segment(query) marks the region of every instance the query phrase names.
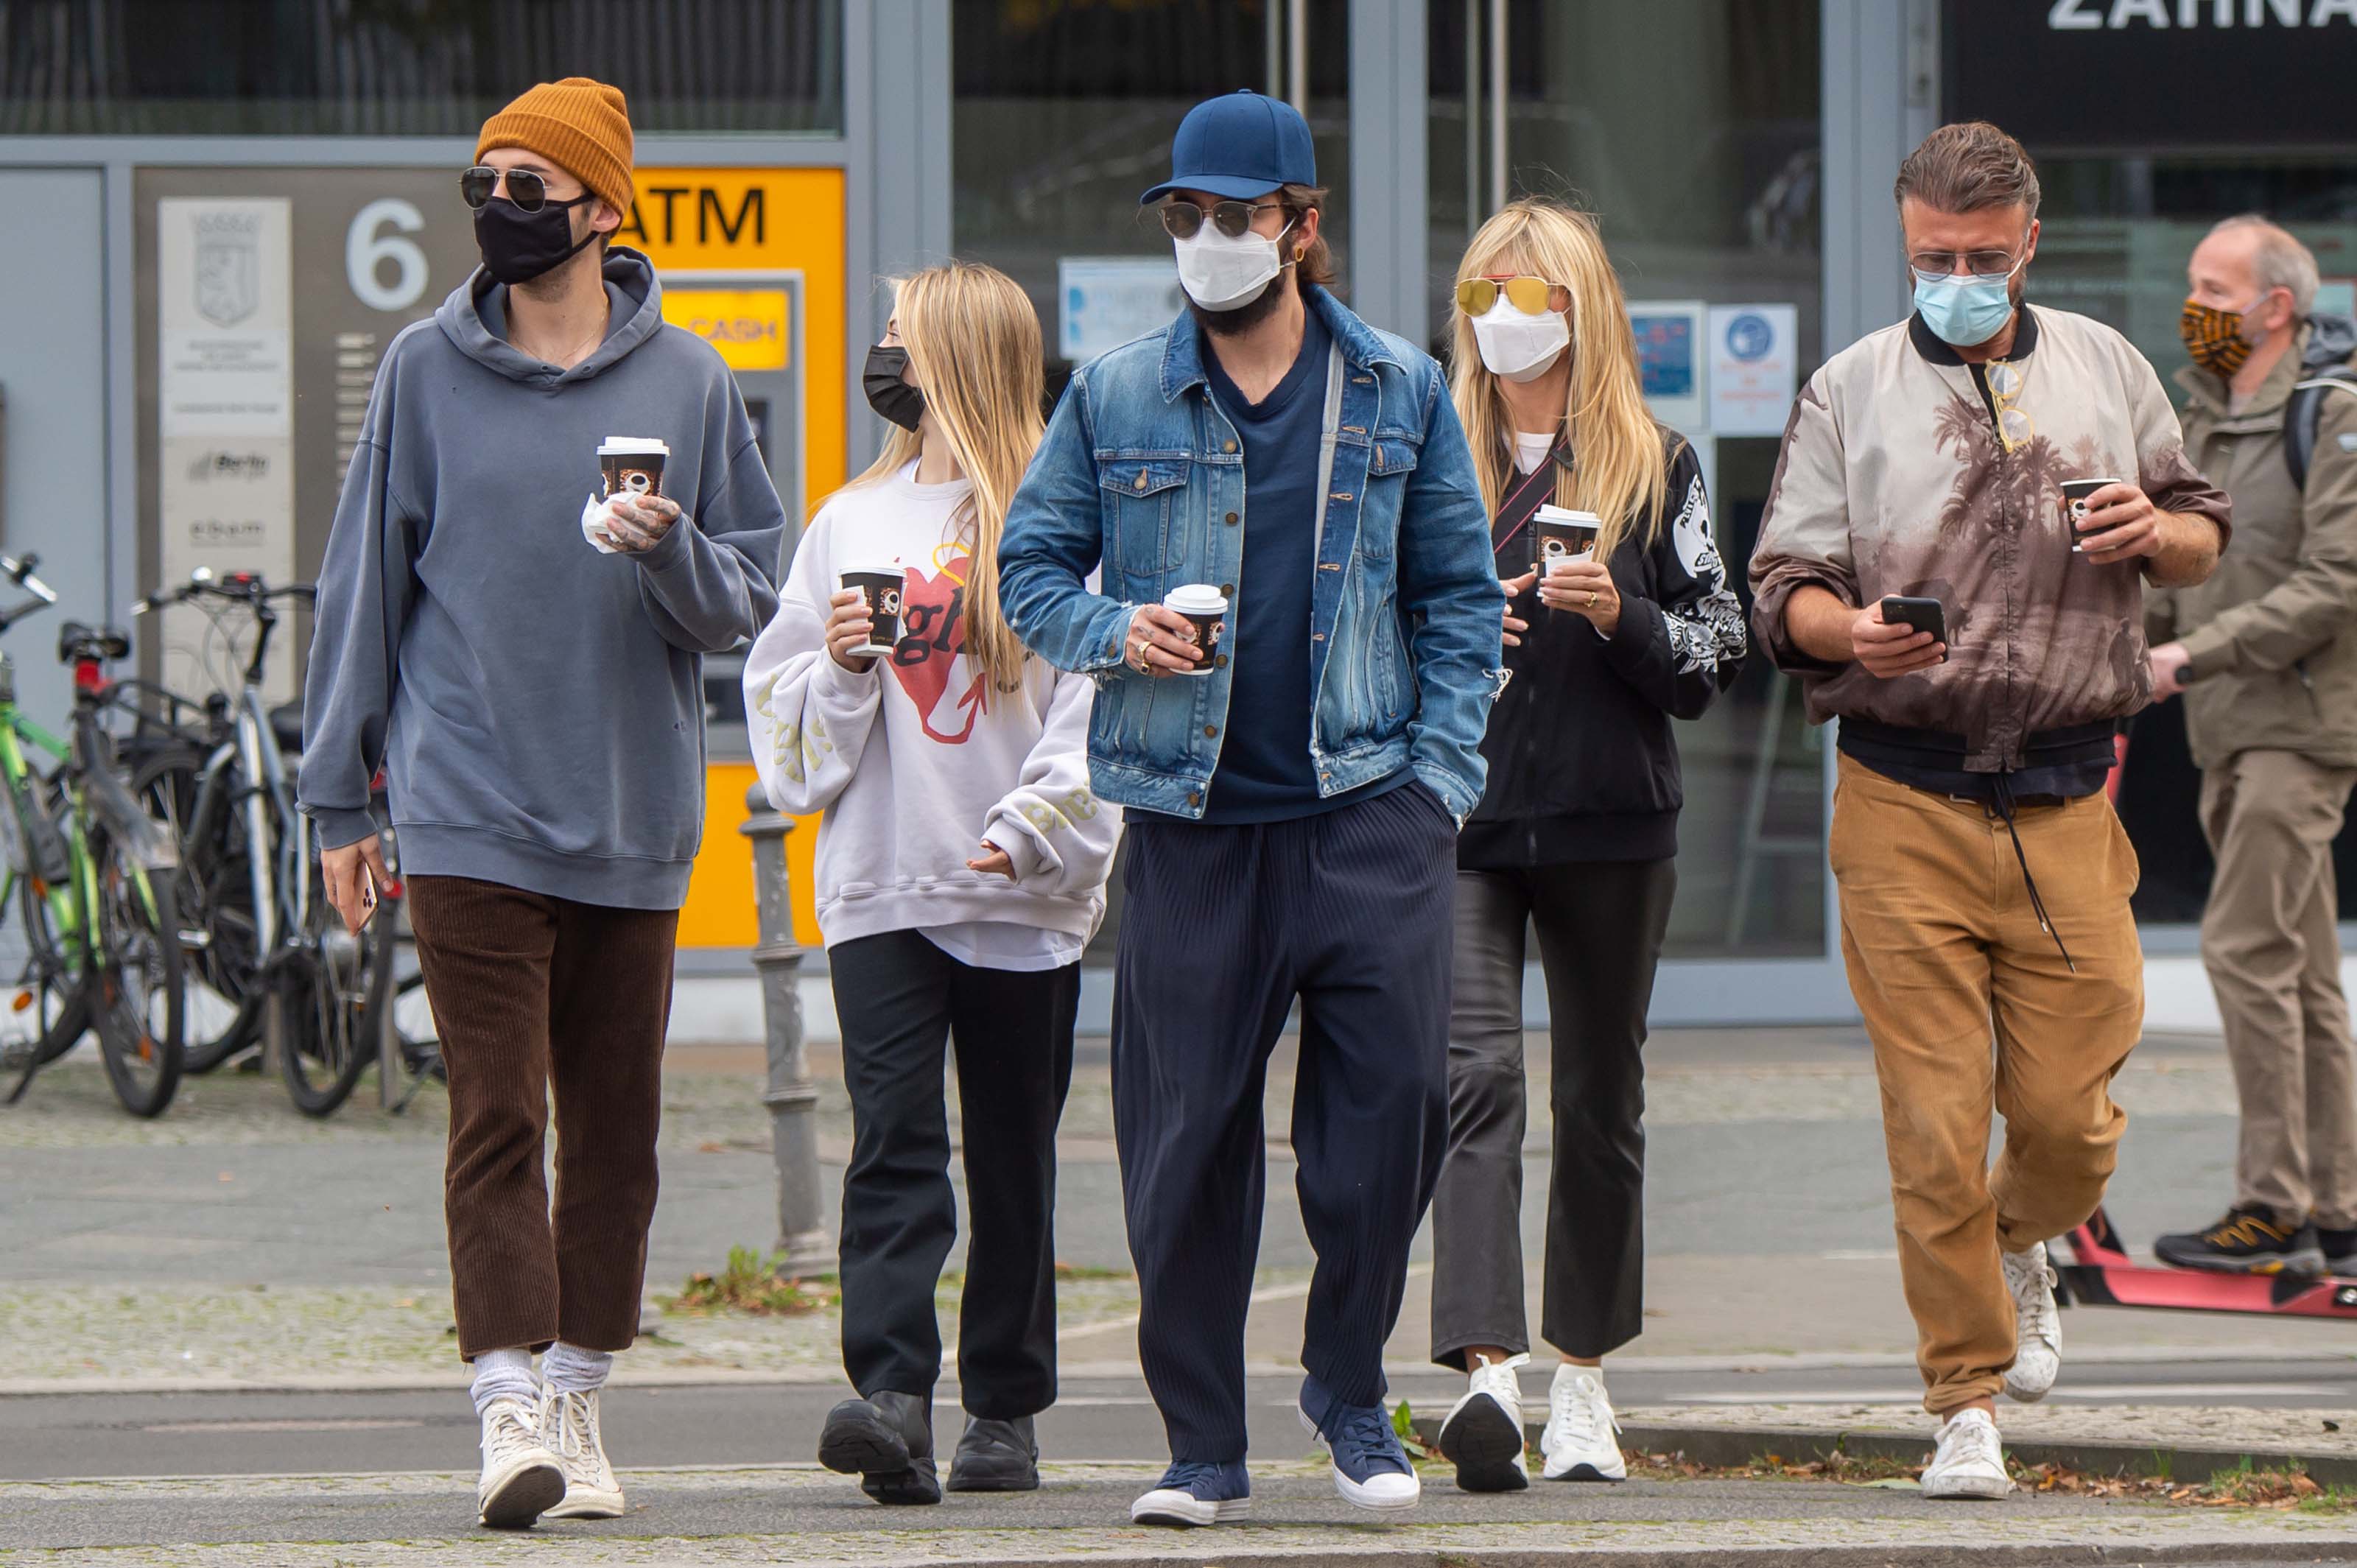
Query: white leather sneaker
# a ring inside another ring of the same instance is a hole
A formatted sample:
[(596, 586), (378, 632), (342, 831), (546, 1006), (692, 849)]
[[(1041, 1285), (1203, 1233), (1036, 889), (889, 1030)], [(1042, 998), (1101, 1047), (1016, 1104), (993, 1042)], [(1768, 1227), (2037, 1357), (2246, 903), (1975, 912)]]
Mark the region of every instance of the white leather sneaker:
[(478, 1492), (479, 1523), (494, 1529), (525, 1529), (564, 1498), (566, 1483), (562, 1462), (542, 1439), (540, 1412), (522, 1399), (504, 1398), (492, 1401), (481, 1416), (482, 1470)]
[(562, 1463), (565, 1485), (562, 1500), (544, 1511), (550, 1518), (605, 1519), (619, 1517), (624, 1511), (623, 1495), (602, 1445), (598, 1392), (560, 1391), (552, 1388), (543, 1390), (543, 1440)]
[(2004, 1276), (2017, 1310), (2017, 1354), (2012, 1367), (2005, 1373), (2004, 1385), (2007, 1395), (2020, 1402), (2036, 1402), (2049, 1394), (2059, 1376), (2061, 1331), (2053, 1289), (2057, 1277), (2049, 1265), (2046, 1246), (2042, 1241), (2021, 1252), (2000, 1252)]
[(1603, 1384), (1594, 1369), (1565, 1363), (1558, 1365), (1549, 1391), (1550, 1415), (1541, 1441), (1544, 1479), (1619, 1482), (1626, 1479), (1625, 1460), (1617, 1442), (1618, 1423)]
[(1457, 1467), (1457, 1486), (1470, 1493), (1523, 1490), (1529, 1485), (1523, 1413), (1517, 1371), (1528, 1359), (1527, 1355), (1515, 1355), (1503, 1361), (1478, 1363), (1470, 1372), (1469, 1391), (1458, 1400), (1440, 1426), (1437, 1446)]
[(1975, 1407), (1955, 1412), (1939, 1428), (1935, 1455), (1920, 1478), (1923, 1497), (1937, 1499), (1996, 1499), (2007, 1496), (2014, 1488), (2005, 1466), (1999, 1434), (1990, 1415)]

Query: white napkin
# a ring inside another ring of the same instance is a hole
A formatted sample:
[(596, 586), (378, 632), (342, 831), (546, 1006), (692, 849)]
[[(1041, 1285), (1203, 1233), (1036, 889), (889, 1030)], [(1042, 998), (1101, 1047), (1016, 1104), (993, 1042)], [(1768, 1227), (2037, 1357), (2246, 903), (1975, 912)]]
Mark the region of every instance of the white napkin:
[(598, 553), (609, 554), (619, 553), (618, 548), (611, 542), (606, 513), (611, 502), (592, 492), (585, 502), (581, 521), (581, 531), (587, 541)]

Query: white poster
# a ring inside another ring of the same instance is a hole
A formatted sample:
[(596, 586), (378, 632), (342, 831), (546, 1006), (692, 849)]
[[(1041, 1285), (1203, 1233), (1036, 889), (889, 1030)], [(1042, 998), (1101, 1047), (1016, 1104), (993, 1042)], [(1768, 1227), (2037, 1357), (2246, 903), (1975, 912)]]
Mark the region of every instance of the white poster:
[(1157, 257), (1063, 257), (1059, 260), (1060, 355), (1077, 365), (1167, 325), (1186, 309), (1174, 260), (1168, 254)]
[[(163, 199), (157, 201), (160, 588), (179, 585), (199, 565), (220, 574), (256, 571), (274, 585), (293, 581), (295, 569), (290, 204), (285, 199)], [(191, 694), (226, 684), (233, 690), (241, 664), (210, 620), (193, 609), (179, 609), (165, 618), (164, 680)], [(273, 657), (270, 682), (274, 699), (292, 695), (294, 658)], [(227, 623), (240, 633), (251, 632), (241, 617)]]
[(1708, 311), (1709, 377), (1708, 382), (1709, 424), (1717, 436), (1781, 436), (1797, 387), (1797, 308), (1791, 304), (1712, 306)]

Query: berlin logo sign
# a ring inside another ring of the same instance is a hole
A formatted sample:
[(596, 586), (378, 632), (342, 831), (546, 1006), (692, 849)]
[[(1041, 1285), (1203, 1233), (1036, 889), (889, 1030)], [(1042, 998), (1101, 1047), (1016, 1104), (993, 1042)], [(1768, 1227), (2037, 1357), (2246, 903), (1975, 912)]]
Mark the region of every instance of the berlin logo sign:
[(193, 300), (198, 312), (206, 319), (221, 328), (233, 327), (252, 315), (258, 306), (260, 293), (260, 219), (243, 214), (221, 214), (197, 218)]

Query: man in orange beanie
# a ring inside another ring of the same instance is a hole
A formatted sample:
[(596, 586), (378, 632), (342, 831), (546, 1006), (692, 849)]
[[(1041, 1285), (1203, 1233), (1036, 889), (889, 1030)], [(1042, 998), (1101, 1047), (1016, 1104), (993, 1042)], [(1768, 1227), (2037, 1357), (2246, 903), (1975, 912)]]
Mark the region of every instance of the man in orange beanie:
[[(678, 914), (701, 833), (704, 794), (702, 659), (749, 640), (772, 614), (784, 518), (732, 375), (707, 342), (662, 320), (659, 281), (644, 255), (608, 245), (631, 202), (632, 135), (621, 92), (571, 78), (534, 87), (486, 123), (459, 190), (473, 212), (484, 265), (386, 351), (341, 497), (321, 577), (308, 682), (301, 800), (317, 825), (328, 898), (356, 932), (391, 880), (370, 806), (371, 777), (384, 768), (421, 963), (440, 1033), (451, 1106), (445, 1197), (460, 1354), (470, 1361), (484, 1455), (478, 1513), (486, 1526), (620, 1514), (623, 1498), (603, 1449), (597, 1401), (612, 1356), (635, 1338), (657, 1181), (656, 1133)], [(554, 1214), (543, 1174), (550, 1100), (559, 1131)]]

